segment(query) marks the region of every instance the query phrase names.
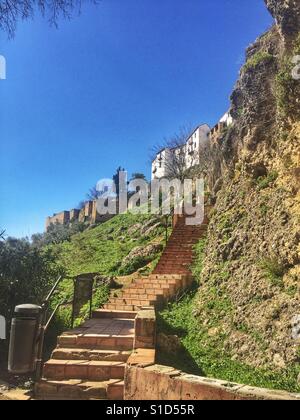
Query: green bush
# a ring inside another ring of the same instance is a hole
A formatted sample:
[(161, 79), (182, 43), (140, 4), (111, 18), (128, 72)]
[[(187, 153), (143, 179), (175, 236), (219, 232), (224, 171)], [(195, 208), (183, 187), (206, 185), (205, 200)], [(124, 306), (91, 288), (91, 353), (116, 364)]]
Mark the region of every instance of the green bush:
[(87, 227), (84, 223), (76, 222), (69, 225), (65, 225), (57, 223), (56, 224), (52, 224), (48, 227), (47, 232), (40, 234), (34, 234), (31, 239), (34, 246), (41, 247), (39, 248), (52, 244), (57, 244), (61, 243), (65, 241), (70, 241), (72, 236), (76, 234), (84, 231)]
[(61, 267), (56, 264), (55, 256), (49, 249), (45, 250), (40, 250), (33, 246), (25, 239), (20, 240), (9, 238), (4, 241), (0, 241), (0, 302), (1, 314), (9, 318), (11, 316), (14, 306), (25, 303), (33, 303), (40, 304), (54, 282), (63, 271)]

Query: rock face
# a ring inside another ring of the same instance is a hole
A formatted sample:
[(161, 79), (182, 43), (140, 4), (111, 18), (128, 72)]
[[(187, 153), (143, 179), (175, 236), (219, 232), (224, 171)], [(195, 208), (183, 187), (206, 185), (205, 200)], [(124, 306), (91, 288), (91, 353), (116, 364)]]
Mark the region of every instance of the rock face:
[(265, 0), (268, 9), (272, 15), (275, 19), (278, 26), (283, 37), (287, 37), (294, 36), (297, 32), (300, 25), (300, 17), (299, 0)]
[(122, 266), (125, 266), (137, 258), (144, 258), (155, 255), (162, 251), (164, 245), (160, 244), (150, 244), (147, 246), (135, 247), (129, 254), (122, 262)]
[(300, 54), (300, 2), (291, 0), (266, 0), (267, 7), (276, 19), (276, 24), (247, 49), (247, 64), (242, 68), (240, 76), (232, 95), (231, 111), (235, 121), (231, 129), (219, 140), (220, 148), (218, 167), (222, 181), (218, 180), (210, 189), (215, 192), (215, 205), (209, 228), (206, 254), (195, 313), (202, 325), (206, 326), (209, 340), (209, 331), (218, 329), (220, 334), (210, 339), (221, 340), (225, 353), (234, 360), (256, 367), (285, 370), (294, 368), (299, 359), (300, 340), (292, 334), (293, 317), (300, 314), (299, 288), (300, 276), (300, 80), (293, 80), (292, 73), (294, 56)]

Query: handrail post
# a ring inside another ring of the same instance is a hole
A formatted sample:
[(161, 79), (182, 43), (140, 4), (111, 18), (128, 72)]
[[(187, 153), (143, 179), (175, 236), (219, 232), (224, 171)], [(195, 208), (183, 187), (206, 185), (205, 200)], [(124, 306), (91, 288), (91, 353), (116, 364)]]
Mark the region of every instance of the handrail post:
[(35, 380), (38, 381), (42, 378), (43, 355), (43, 350), (44, 346), (45, 334), (48, 324), (46, 320), (47, 318), (47, 314), (49, 306), (49, 302), (57, 288), (62, 279), (62, 276), (60, 276), (56, 282), (44, 301), (42, 305), (42, 310), (40, 318), (39, 327), (39, 331), (37, 339), (37, 352), (36, 361)]

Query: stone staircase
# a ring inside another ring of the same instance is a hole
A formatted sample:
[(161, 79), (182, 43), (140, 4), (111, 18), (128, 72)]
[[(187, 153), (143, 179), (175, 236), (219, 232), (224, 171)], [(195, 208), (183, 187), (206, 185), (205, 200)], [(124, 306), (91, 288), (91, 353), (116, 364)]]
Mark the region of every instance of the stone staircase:
[(193, 260), (193, 247), (205, 233), (207, 224), (197, 227), (185, 226), (185, 217), (180, 217), (177, 223), (163, 255), (152, 275), (135, 280), (129, 287), (124, 288), (120, 296), (111, 298), (104, 308), (94, 312), (92, 319), (87, 321), (80, 327), (64, 333), (59, 337), (57, 347), (54, 351), (50, 360), (44, 364), (43, 377), (40, 382), (35, 384), (35, 398), (45, 400), (97, 400), (101, 399), (112, 400), (122, 400), (124, 393), (124, 376), (126, 364), (143, 363), (155, 363), (155, 315), (149, 317), (149, 311), (162, 307), (178, 293), (189, 287), (192, 282), (192, 277), (189, 267)]
[(153, 273), (158, 275), (169, 274), (191, 275), (190, 267), (194, 259), (194, 255), (193, 248), (206, 233), (208, 224), (208, 218), (206, 213), (202, 226), (190, 226), (186, 225), (186, 216), (178, 216), (177, 221), (172, 234), (161, 258)]

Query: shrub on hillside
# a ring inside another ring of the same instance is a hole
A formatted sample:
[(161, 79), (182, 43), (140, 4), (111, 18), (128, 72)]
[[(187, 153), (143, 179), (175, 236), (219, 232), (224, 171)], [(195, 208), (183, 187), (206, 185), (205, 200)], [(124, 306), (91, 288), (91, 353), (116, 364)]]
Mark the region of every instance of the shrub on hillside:
[(51, 224), (45, 233), (32, 235), (32, 242), (35, 246), (40, 247), (46, 246), (52, 244), (58, 244), (66, 241), (70, 241), (71, 237), (76, 234), (82, 232), (86, 229), (86, 225), (80, 222), (76, 222), (69, 225), (55, 224)]
[(40, 250), (32, 245), (25, 239), (17, 239), (9, 238), (0, 242), (0, 302), (1, 314), (9, 318), (15, 305), (25, 303), (40, 303), (54, 281), (62, 271), (55, 263), (54, 255), (48, 250)]

